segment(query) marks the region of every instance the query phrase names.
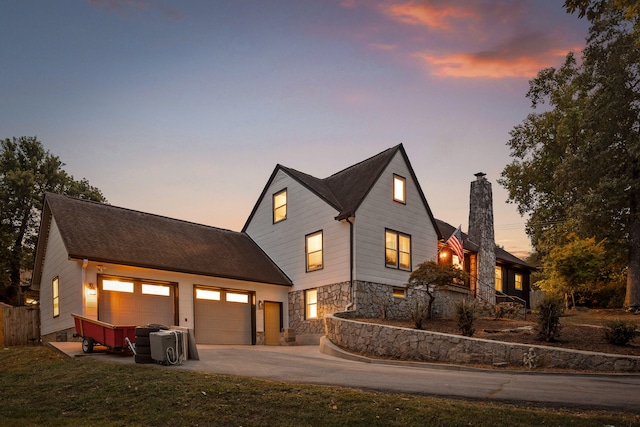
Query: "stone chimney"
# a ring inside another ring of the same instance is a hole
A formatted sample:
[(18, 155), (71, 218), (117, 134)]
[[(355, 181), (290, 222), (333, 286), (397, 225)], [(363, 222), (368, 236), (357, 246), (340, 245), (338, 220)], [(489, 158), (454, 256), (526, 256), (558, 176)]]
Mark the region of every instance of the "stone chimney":
[(479, 246), (477, 265), (477, 283), (476, 294), (484, 301), (495, 305), (495, 268), (496, 264), (493, 211), (492, 194), (491, 183), (485, 178), (486, 174), (480, 172), (475, 174), (477, 180), (471, 181), (470, 192), (469, 225), (468, 232), (468, 238)]

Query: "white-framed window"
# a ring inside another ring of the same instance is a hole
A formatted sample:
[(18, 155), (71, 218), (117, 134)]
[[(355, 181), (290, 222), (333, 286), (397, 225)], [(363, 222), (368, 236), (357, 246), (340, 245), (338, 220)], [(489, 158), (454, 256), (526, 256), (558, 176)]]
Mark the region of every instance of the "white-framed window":
[(400, 203), (406, 203), (406, 178), (393, 174), (393, 200)]
[(503, 284), (502, 267), (500, 266), (496, 266), (495, 269), (495, 289), (500, 292), (503, 292)]
[(305, 319), (318, 319), (318, 308), (317, 293), (317, 289), (310, 289), (305, 291)]
[(385, 232), (385, 265), (390, 268), (395, 268), (410, 271), (411, 269), (411, 237), (410, 235), (387, 229)]
[(285, 220), (287, 217), (287, 190), (286, 188), (278, 192), (273, 195), (273, 224)]
[(52, 297), (53, 313), (53, 317), (57, 317), (60, 315), (59, 292), (59, 277), (55, 277), (52, 281)]
[(523, 278), (522, 274), (518, 273), (516, 273), (514, 277), (514, 282), (516, 291), (517, 290), (521, 290), (523, 289), (523, 285), (522, 280), (523, 282)]
[(305, 236), (306, 269), (307, 272), (317, 270), (323, 268), (323, 231), (322, 230)]

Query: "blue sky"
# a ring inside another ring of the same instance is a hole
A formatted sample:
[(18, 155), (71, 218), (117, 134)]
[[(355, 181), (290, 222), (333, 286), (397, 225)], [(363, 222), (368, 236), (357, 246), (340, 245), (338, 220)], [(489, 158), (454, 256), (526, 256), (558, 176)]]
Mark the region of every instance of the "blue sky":
[(4, 0), (0, 6), (0, 138), (36, 135), (50, 152), (60, 157), (69, 173), (101, 189), (110, 204), (239, 231), (277, 163), (323, 178), (397, 144), (403, 142), (434, 215), (467, 231), (469, 184), (481, 170), (493, 184), (496, 242), (516, 254), (530, 250), (522, 219), (496, 180), (509, 160), (508, 132), (533, 110), (525, 96), (529, 81), (542, 68), (560, 65), (568, 51), (579, 52), (584, 46), (588, 23), (564, 12), (561, 0), (482, 1), (340, 0), (243, 1), (60, 0), (52, 1)]

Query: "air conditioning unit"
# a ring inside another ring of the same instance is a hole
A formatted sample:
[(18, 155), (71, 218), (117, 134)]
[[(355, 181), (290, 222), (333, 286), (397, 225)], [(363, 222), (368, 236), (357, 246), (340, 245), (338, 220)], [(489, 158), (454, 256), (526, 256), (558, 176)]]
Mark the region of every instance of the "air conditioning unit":
[(155, 361), (167, 365), (181, 364), (186, 357), (185, 350), (185, 339), (183, 331), (171, 330), (162, 330), (164, 331), (153, 332), (149, 334), (150, 342), (151, 358)]

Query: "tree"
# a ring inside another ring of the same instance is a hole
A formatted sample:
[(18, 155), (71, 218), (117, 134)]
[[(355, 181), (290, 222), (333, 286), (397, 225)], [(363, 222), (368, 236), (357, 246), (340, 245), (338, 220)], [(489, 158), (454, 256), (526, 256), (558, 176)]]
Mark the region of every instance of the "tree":
[(569, 309), (569, 298), (574, 308), (576, 305), (575, 294), (591, 283), (597, 282), (605, 273), (605, 256), (604, 241), (596, 243), (595, 238), (580, 239), (574, 232), (567, 236), (568, 242), (564, 245), (555, 247), (548, 256), (545, 268), (548, 272), (548, 279), (541, 282), (542, 288), (547, 291), (564, 294), (565, 298), (565, 307)]
[(43, 201), (45, 192), (52, 192), (102, 202), (107, 202), (98, 188), (92, 187), (86, 179), (77, 181), (62, 169), (64, 165), (58, 157), (45, 150), (40, 141), (35, 137), (16, 137), (0, 141), (0, 299), (12, 304), (20, 305), (21, 272), (32, 268), (37, 237), (37, 228), (40, 222)]
[(421, 329), (423, 319), (430, 319), (434, 302), (436, 297), (436, 291), (441, 288), (452, 284), (456, 281), (465, 281), (467, 277), (467, 273), (452, 265), (444, 264), (439, 264), (434, 261), (427, 261), (422, 263), (411, 273), (407, 287), (415, 292), (422, 292), (427, 298), (426, 302), (422, 300), (419, 296), (415, 296), (415, 306), (411, 313), (411, 317), (414, 322), (416, 328)]
[(527, 95), (534, 109), (545, 102), (550, 106), (547, 111), (531, 114), (511, 131), (510, 147), (513, 160), (503, 171), (499, 182), (509, 191), (509, 201), (517, 204), (520, 214), (529, 214), (527, 230), (537, 251), (546, 256), (571, 232), (582, 238), (594, 237), (599, 241), (605, 240), (605, 247), (611, 264), (627, 272), (626, 307), (640, 307), (640, 45), (622, 10), (609, 2), (602, 2), (599, 15), (593, 18), (581, 63), (570, 53), (561, 67), (542, 70), (531, 82)]

